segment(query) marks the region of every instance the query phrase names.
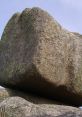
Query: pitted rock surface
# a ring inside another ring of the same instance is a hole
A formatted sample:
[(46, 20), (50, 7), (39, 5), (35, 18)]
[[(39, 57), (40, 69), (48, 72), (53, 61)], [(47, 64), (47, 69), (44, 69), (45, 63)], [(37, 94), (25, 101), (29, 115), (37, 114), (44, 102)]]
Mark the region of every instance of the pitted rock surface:
[(55, 20), (45, 11), (39, 8), (33, 8), (31, 9), (25, 9), (21, 14), (19, 13), (14, 14), (10, 20), (9, 21), (3, 33), (0, 43), (0, 85), (16, 89), (24, 90), (27, 91), (50, 98), (52, 98), (56, 100), (60, 100), (62, 102), (68, 103), (75, 106), (82, 105), (82, 39), (80, 38), (76, 35), (62, 28), (60, 24)]

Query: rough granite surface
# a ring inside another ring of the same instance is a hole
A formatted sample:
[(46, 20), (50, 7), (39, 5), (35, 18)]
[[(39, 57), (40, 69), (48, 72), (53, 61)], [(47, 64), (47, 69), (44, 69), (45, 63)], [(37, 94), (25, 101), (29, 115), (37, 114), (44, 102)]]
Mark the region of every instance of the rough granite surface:
[(4, 116), (2, 117), (82, 117), (82, 111), (80, 109), (69, 106), (57, 105), (42, 104), (40, 105), (33, 104), (29, 102), (22, 98), (18, 97), (10, 97), (12, 98), (8, 98), (1, 103), (0, 104), (0, 110), (2, 110), (1, 112)]
[(75, 106), (82, 105), (82, 38), (62, 28), (62, 26), (51, 16), (45, 11), (39, 8), (33, 8), (31, 9), (25, 9), (21, 14), (19, 13), (14, 14), (12, 17), (9, 21), (5, 29), (4, 30), (0, 43), (0, 85), (16, 89), (18, 89), (32, 92), (33, 93), (57, 100), (59, 100), (62, 102), (68, 103)]

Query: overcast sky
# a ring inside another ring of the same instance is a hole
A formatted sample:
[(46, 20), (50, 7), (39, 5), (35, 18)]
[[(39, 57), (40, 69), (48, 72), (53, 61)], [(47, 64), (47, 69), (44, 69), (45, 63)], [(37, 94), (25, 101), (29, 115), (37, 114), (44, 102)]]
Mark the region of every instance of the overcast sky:
[(2, 0), (0, 4), (0, 37), (1, 37), (3, 30), (6, 24), (12, 15), (16, 12), (20, 12), (26, 8), (31, 7), (29, 8), (36, 6), (37, 8), (37, 6), (42, 8), (48, 11), (62, 26), (67, 29), (71, 31), (78, 32), (82, 34), (82, 0)]

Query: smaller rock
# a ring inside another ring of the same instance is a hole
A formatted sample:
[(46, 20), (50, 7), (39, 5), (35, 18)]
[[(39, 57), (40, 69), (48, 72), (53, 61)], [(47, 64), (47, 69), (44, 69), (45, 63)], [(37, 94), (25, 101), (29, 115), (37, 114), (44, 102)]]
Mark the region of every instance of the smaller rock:
[(1, 88), (0, 91), (0, 102), (1, 102), (5, 99), (10, 96), (7, 90), (3, 88)]
[(80, 109), (69, 106), (52, 105), (46, 104), (42, 104), (38, 105), (30, 103), (30, 102), (25, 100), (25, 99), (18, 97), (13, 97), (9, 98), (5, 100), (1, 103), (0, 104), (0, 110), (4, 110), (0, 112), (3, 113), (4, 113), (5, 117), (82, 117), (82, 111)]

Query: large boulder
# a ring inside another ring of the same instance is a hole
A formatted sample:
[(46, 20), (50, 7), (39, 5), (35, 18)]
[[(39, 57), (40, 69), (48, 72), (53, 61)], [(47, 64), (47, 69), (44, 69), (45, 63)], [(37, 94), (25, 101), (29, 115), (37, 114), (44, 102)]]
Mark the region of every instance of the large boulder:
[(26, 9), (20, 14), (21, 13), (14, 14), (8, 23), (3, 33), (0, 43), (0, 84), (5, 87), (5, 86), (23, 90), (27, 91), (41, 95), (64, 102), (75, 105), (82, 105), (82, 39), (70, 32), (62, 28), (47, 12), (42, 10), (39, 8), (33, 8), (31, 9)]
[(5, 116), (2, 117), (82, 117), (82, 111), (80, 109), (69, 106), (52, 105), (46, 104), (42, 104), (38, 105), (30, 103), (30, 102), (25, 100), (25, 99), (18, 97), (10, 97), (12, 98), (7, 98), (7, 99), (0, 103), (0, 112), (1, 110), (0, 114)]

